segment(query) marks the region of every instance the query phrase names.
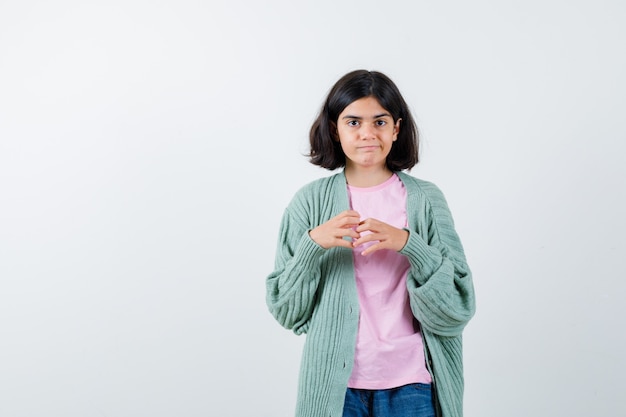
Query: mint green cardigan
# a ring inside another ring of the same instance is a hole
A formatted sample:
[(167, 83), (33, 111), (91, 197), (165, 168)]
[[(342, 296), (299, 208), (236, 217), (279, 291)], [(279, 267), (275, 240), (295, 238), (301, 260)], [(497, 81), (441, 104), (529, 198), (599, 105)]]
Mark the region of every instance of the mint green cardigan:
[[(353, 269), (352, 250), (344, 248), (323, 249), (310, 238), (308, 231), (350, 208), (345, 177), (342, 172), (310, 183), (298, 191), (286, 209), (281, 222), (274, 270), (266, 279), (266, 299), (270, 312), (282, 326), (306, 337), (301, 362), (296, 417), (341, 417), (347, 385), (353, 363), (359, 316), (359, 304)], [(433, 377), (438, 414), (444, 417), (461, 417), (463, 413), (462, 331), (475, 312), (475, 300), (471, 274), (444, 196), (434, 184), (397, 172), (407, 191), (408, 241), (400, 253), (406, 255), (411, 265), (407, 280), (407, 287), (413, 314), (420, 324), (426, 351), (427, 364)]]

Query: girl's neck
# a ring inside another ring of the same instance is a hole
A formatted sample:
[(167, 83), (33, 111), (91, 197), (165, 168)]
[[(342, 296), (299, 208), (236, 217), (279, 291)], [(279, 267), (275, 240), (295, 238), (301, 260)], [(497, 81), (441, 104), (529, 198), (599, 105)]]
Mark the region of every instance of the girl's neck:
[(344, 173), (348, 184), (355, 187), (366, 188), (375, 186), (381, 184), (390, 178), (394, 174), (386, 166), (378, 169), (365, 169), (346, 166)]

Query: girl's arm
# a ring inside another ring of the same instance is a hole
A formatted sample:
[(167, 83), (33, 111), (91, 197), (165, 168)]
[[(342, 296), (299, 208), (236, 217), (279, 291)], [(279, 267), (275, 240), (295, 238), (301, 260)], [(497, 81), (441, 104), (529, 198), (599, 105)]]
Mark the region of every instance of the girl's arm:
[(297, 334), (307, 333), (308, 323), (313, 311), (316, 293), (320, 280), (321, 273), (318, 260), (324, 250), (311, 239), (305, 225), (299, 221), (287, 210), (284, 215), (281, 223), (274, 271), (266, 278), (266, 301), (270, 312), (283, 327), (293, 330)]
[(359, 224), (359, 214), (351, 210), (344, 211), (312, 229), (309, 229), (309, 221), (302, 220), (308, 210), (302, 210), (298, 204), (294, 203), (299, 209), (287, 208), (281, 224), (276, 259), (275, 270), (267, 279), (267, 303), (272, 314), (282, 325), (298, 334), (305, 333), (308, 328), (308, 321), (312, 315), (315, 304), (315, 298), (321, 277), (320, 259), (327, 249), (338, 247), (352, 248), (352, 243), (348, 238), (356, 238), (360, 235), (353, 229)]
[(415, 225), (409, 232), (409, 237), (405, 246), (400, 252), (407, 256), (411, 265), (407, 281), (411, 307), (414, 315), (423, 327), (432, 332), (444, 336), (458, 336), (475, 312), (475, 297), (471, 273), (466, 261), (462, 245), (454, 228), (454, 223), (443, 194), (433, 185), (427, 196), (423, 195), (419, 198), (426, 198), (427, 221), (426, 230), (418, 230)]

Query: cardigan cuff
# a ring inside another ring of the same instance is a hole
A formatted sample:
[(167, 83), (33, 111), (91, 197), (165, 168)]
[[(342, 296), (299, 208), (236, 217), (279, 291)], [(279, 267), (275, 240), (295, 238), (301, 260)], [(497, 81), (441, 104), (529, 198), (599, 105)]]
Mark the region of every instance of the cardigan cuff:
[(307, 230), (301, 238), (294, 255), (294, 257), (297, 261), (298, 268), (305, 270), (317, 267), (318, 261), (322, 253), (327, 250), (320, 246), (309, 236), (309, 230)]
[(417, 269), (414, 275), (419, 284), (423, 286), (439, 267), (443, 261), (443, 257), (439, 251), (427, 244), (417, 232), (406, 229), (409, 233), (409, 237), (405, 246), (398, 252), (408, 257), (411, 266)]

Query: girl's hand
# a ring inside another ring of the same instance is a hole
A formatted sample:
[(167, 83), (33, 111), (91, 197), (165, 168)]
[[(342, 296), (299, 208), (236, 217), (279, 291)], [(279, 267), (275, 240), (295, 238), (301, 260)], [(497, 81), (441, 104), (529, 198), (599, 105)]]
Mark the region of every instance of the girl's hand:
[(351, 210), (347, 210), (334, 217), (313, 229), (309, 232), (310, 238), (320, 246), (326, 249), (339, 246), (348, 248), (352, 248), (354, 244), (349, 240), (345, 240), (344, 237), (349, 237), (353, 239), (359, 238), (360, 234), (353, 229), (360, 223), (360, 216), (358, 212)]
[(356, 230), (359, 234), (368, 231), (371, 233), (363, 235), (352, 242), (353, 246), (356, 247), (368, 242), (376, 242), (365, 249), (361, 254), (365, 256), (381, 249), (388, 249), (396, 251), (400, 251), (405, 245), (409, 236), (409, 232), (403, 229), (400, 229), (378, 220), (370, 218), (360, 222)]

